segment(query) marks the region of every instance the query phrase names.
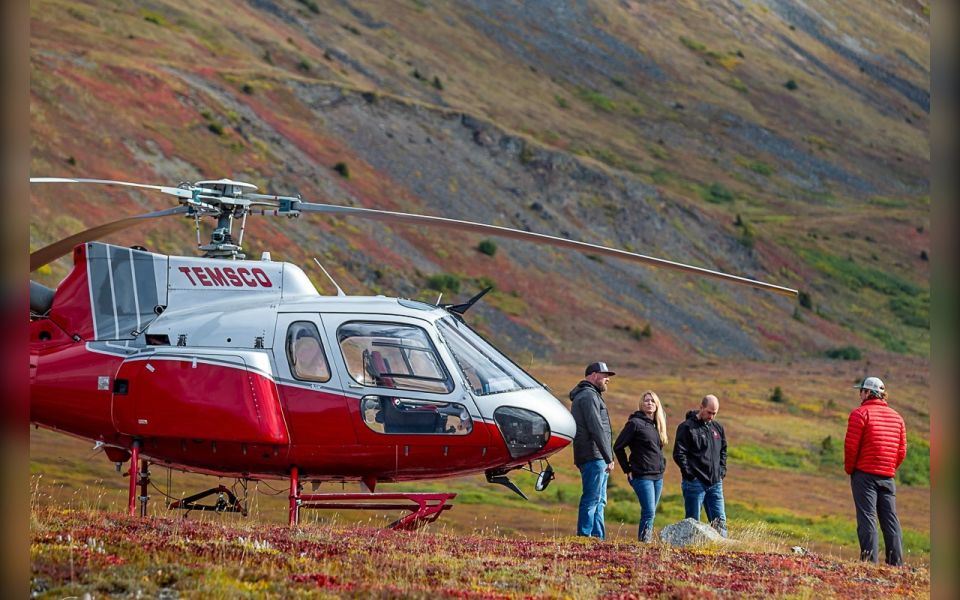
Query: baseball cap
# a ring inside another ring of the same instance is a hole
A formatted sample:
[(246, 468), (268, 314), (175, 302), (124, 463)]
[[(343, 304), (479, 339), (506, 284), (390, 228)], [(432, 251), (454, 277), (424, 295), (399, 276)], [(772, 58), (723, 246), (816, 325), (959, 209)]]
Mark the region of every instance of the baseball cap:
[(884, 392), (885, 388), (884, 383), (878, 377), (866, 377), (862, 382), (854, 386), (855, 389), (864, 389), (876, 392)]
[(587, 376), (597, 372), (612, 376), (616, 373), (608, 368), (605, 362), (595, 362), (590, 364), (586, 367), (585, 374)]

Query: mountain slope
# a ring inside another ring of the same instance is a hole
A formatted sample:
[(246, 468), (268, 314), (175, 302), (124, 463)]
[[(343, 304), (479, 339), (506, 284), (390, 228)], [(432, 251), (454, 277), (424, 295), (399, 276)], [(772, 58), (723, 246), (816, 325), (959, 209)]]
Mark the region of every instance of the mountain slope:
[[(222, 6), (172, 1), (122, 5), (52, 1), (31, 3), (32, 174), (115, 178), (167, 184), (222, 175), (250, 181), (273, 193), (301, 193), (304, 198), (476, 220), (593, 242), (756, 277), (804, 290), (804, 303), (672, 273), (502, 241), (492, 257), (477, 251), (478, 237), (311, 217), (290, 223), (255, 219), (248, 227), (246, 249), (308, 266), (317, 255), (349, 292), (396, 294), (433, 300), (440, 291), (463, 298), (489, 282), (497, 288), (474, 317), (476, 324), (510, 352), (577, 361), (599, 343), (613, 355), (675, 360), (696, 355), (765, 359), (811, 354), (851, 344), (880, 357), (889, 351), (927, 356), (929, 341), (929, 185), (929, 20), (921, 3), (655, 2), (331, 2), (255, 0)], [(33, 186), (31, 236), (34, 248), (98, 222), (165, 206), (163, 198), (105, 188)], [(195, 242), (192, 223), (166, 222), (109, 238), (163, 252), (191, 252)], [(52, 286), (70, 267), (63, 259), (40, 278)]]

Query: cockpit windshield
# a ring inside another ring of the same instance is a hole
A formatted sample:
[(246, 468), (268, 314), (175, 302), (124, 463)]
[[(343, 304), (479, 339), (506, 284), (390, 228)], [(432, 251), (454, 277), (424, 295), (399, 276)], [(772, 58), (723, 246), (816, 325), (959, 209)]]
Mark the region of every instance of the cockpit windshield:
[(438, 329), (475, 395), (485, 395), (541, 387), (540, 384), (465, 324), (451, 317), (445, 317), (437, 322)]

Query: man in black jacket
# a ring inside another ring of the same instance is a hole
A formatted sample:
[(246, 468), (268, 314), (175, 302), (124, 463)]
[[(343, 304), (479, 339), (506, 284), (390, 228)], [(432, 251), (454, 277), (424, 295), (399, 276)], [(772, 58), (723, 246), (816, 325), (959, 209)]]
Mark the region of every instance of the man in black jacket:
[(701, 505), (705, 508), (708, 521), (723, 537), (727, 536), (726, 520), (722, 484), (726, 471), (727, 446), (723, 426), (714, 419), (719, 409), (719, 401), (715, 395), (707, 395), (702, 400), (699, 411), (690, 410), (687, 414), (687, 419), (679, 425), (675, 438), (673, 457), (680, 470), (683, 479), (681, 486), (684, 499), (686, 518), (700, 519)]
[(574, 462), (581, 472), (582, 484), (582, 494), (579, 506), (577, 535), (605, 539), (604, 512), (607, 497), (606, 492), (608, 477), (614, 466), (614, 458), (612, 450), (612, 431), (607, 410), (601, 395), (607, 389), (609, 378), (615, 375), (604, 362), (595, 362), (587, 366), (584, 379), (568, 394), (572, 402), (571, 410), (577, 429), (573, 442)]

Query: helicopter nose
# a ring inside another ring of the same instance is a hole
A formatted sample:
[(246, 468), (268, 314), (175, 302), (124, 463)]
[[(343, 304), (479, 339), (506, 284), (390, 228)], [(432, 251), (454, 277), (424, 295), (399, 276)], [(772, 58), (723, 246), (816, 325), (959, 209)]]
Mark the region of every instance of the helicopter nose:
[(576, 434), (576, 424), (571, 413), (566, 408), (563, 404), (557, 402), (557, 406), (558, 410), (553, 410), (546, 416), (552, 433), (551, 438), (558, 438), (563, 441), (562, 447), (571, 443)]

